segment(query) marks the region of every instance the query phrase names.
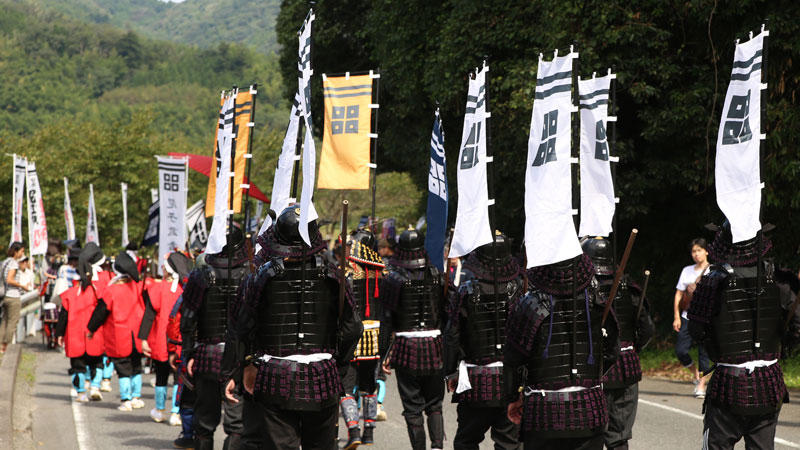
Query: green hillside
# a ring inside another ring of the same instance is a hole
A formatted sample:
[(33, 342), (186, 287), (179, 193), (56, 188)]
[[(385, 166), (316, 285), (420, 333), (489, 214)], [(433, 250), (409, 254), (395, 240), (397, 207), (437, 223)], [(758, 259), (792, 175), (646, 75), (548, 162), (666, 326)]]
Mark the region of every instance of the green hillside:
[(193, 45), (203, 48), (211, 47), (223, 42), (243, 44), (263, 54), (274, 53), (277, 49), (274, 26), (280, 5), (279, 0), (187, 0), (181, 3), (167, 3), (157, 0), (20, 0), (40, 8), (53, 10), (82, 21), (113, 25), (120, 28), (133, 30), (148, 37)]
[[(206, 49), (148, 39), (139, 34), (105, 25), (88, 24), (68, 19), (59, 13), (18, 2), (0, 0), (0, 153), (23, 154), (36, 161), (51, 233), (55, 237), (63, 238), (64, 228), (61, 210), (63, 176), (70, 177), (72, 201), (79, 237), (83, 232), (88, 185), (94, 182), (102, 241), (118, 244), (121, 219), (119, 182), (128, 182), (131, 240), (139, 239), (144, 225), (143, 212), (149, 203), (149, 189), (157, 184), (153, 155), (174, 151), (210, 154), (216, 125), (220, 90), (236, 85), (245, 86), (252, 82), (259, 83), (254, 150), (261, 162), (279, 146), (288, 110), (286, 102), (279, 97), (282, 87), (275, 55), (261, 55), (241, 45), (222, 44)], [(0, 192), (11, 193), (11, 158), (1, 157), (0, 166)], [(204, 196), (204, 177), (193, 174), (189, 200), (194, 201)], [(10, 221), (6, 214), (0, 221), (0, 235), (8, 237)], [(11, 194), (0, 196), (0, 210), (10, 211)], [(254, 177), (262, 173), (263, 167), (254, 167)], [(267, 187), (268, 181), (259, 178), (257, 183)]]

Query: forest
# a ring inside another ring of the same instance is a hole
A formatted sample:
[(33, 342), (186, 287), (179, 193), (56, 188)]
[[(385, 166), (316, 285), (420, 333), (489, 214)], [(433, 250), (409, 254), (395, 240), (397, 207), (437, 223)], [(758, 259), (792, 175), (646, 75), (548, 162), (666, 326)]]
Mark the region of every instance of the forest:
[[(469, 74), (485, 60), (490, 65), (488, 95), (498, 227), (520, 241), (524, 222), (523, 187), (528, 138), (539, 54), (550, 60), (555, 48), (565, 55), (571, 45), (579, 52), (579, 76), (604, 75), (610, 67), (617, 74), (616, 141), (610, 152), (620, 157), (614, 189), (620, 198), (617, 211), (620, 252), (632, 227), (640, 230), (629, 268), (635, 279), (647, 268), (653, 272), (650, 289), (659, 314), (671, 320), (671, 301), (680, 268), (691, 263), (687, 244), (695, 237), (714, 238), (703, 226), (724, 221), (716, 203), (714, 184), (714, 159), (720, 112), (730, 76), (735, 39), (745, 40), (765, 23), (770, 31), (766, 77), (768, 81), (766, 139), (762, 145), (763, 219), (778, 226), (771, 234), (777, 264), (797, 270), (800, 265), (800, 235), (796, 233), (800, 212), (800, 191), (795, 187), (800, 169), (798, 153), (800, 69), (793, 63), (800, 60), (800, 3), (786, 0), (681, 0), (628, 0), (509, 1), (411, 0), (403, 2), (318, 1), (315, 11), (313, 59), (315, 74), (381, 69), (380, 170), (407, 170), (420, 186), (425, 184), (431, 125), (436, 104), (440, 105), (446, 134), (445, 147), (448, 160), (457, 161)], [(282, 73), (287, 80), (295, 74), (296, 31), (309, 9), (305, 1), (285, 0), (278, 17), (277, 28)], [(450, 183), (450, 221), (455, 221), (455, 164), (447, 166)], [(311, 85), (316, 109), (322, 107), (321, 82)], [(284, 83), (284, 99), (294, 95), (295, 84)]]

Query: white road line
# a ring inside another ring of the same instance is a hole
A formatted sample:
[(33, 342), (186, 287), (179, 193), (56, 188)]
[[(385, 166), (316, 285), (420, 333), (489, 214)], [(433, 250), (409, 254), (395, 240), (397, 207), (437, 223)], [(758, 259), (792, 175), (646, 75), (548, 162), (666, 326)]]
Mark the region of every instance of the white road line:
[(92, 450), (90, 435), (87, 424), (84, 411), (83, 410), (83, 405), (70, 398), (72, 409), (78, 446), (80, 450)]
[(640, 398), (637, 402), (644, 404), (664, 409), (669, 411), (687, 416), (699, 420), (703, 420), (703, 416), (685, 411), (677, 408), (672, 407), (658, 403), (646, 400)]
[[(672, 412), (680, 414), (699, 420), (703, 420), (703, 416), (685, 411), (680, 409), (665, 405), (659, 403), (646, 400), (640, 398), (638, 401), (639, 403), (663, 409)], [(800, 449), (800, 444), (799, 444), (776, 437), (773, 441), (777, 444), (780, 444), (792, 448), (796, 448)]]

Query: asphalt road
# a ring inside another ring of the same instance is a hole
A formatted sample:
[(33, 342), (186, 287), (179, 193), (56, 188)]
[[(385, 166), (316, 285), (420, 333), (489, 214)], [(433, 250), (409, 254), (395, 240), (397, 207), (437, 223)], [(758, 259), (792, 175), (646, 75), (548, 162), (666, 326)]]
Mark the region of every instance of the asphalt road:
[[(143, 449), (170, 448), (180, 429), (165, 424), (154, 423), (149, 417), (149, 411), (153, 406), (154, 391), (150, 384), (151, 375), (145, 375), (143, 393), (145, 408), (131, 412), (119, 412), (116, 408), (119, 404), (114, 380), (114, 392), (106, 393), (103, 401), (84, 404), (74, 403), (69, 396), (68, 359), (60, 352), (42, 350), (41, 345), (29, 345), (23, 351), (37, 351), (36, 383), (30, 400), (19, 398), (15, 401), (31, 401), (33, 448), (48, 449), (76, 449), (87, 450), (117, 448)], [(698, 449), (701, 445), (702, 422), (701, 411), (702, 401), (692, 397), (692, 384), (662, 380), (646, 379), (640, 383), (640, 399), (630, 449)], [(378, 423), (375, 449), (405, 449), (409, 447), (402, 411), (393, 378), (389, 379), (385, 406), (389, 421)], [(777, 431), (776, 449), (800, 448), (800, 405), (790, 404), (784, 406)], [(450, 440), (455, 435), (456, 423), (455, 405), (450, 403), (448, 395), (444, 406), (446, 433)], [(215, 436), (215, 448), (222, 448), (223, 433), (220, 426)], [(488, 437), (479, 448), (488, 449), (492, 448)], [(344, 439), (346, 432), (342, 424), (340, 438)], [(452, 448), (452, 444), (446, 441), (445, 448)], [(745, 448), (741, 442), (735, 448)]]

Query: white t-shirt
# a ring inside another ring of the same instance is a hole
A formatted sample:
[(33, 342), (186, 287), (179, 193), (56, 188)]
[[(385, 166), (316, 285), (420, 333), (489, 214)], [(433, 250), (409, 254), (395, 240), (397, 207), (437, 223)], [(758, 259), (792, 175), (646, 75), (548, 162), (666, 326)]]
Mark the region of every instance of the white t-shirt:
[[(685, 293), (689, 285), (696, 282), (701, 275), (708, 270), (709, 265), (704, 269), (696, 269), (694, 264), (692, 264), (683, 268), (679, 277), (676, 289), (684, 292)], [(687, 311), (682, 311), (680, 316), (684, 319), (687, 319)]]

